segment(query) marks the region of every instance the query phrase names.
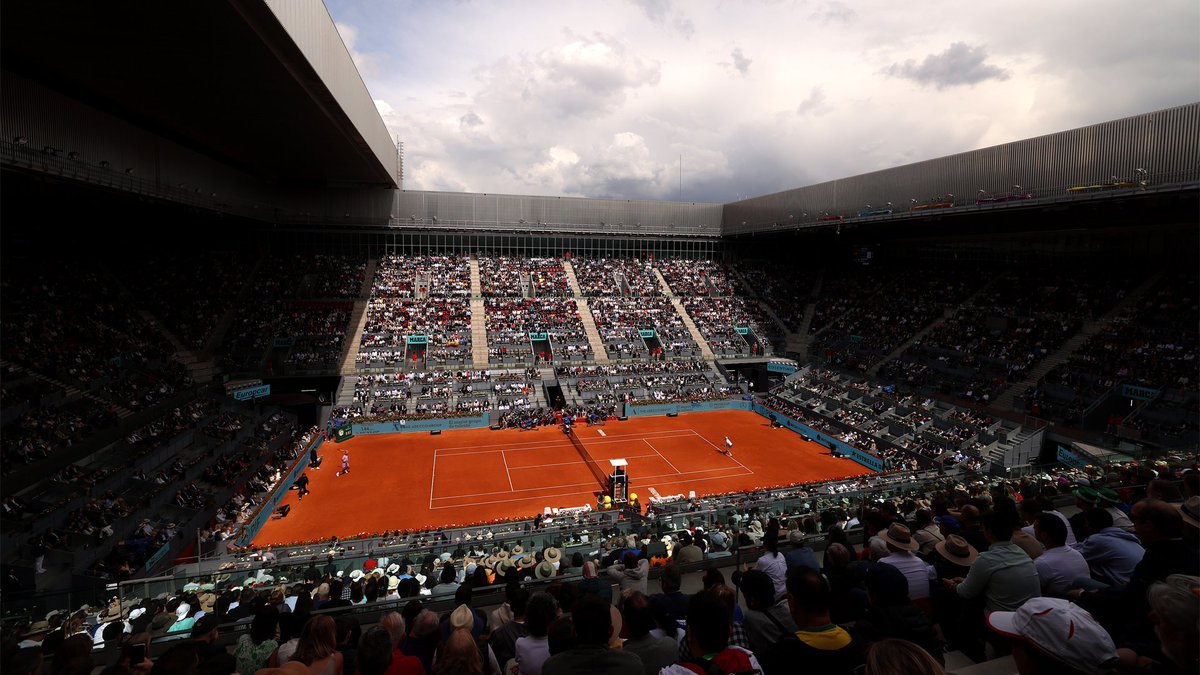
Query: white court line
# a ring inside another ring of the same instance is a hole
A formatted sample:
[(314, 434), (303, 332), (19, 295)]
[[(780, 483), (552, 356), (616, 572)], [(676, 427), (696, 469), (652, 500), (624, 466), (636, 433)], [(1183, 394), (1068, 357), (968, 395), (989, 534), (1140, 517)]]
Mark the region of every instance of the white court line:
[[(462, 446), (457, 446), (442, 448), (435, 448), (435, 453), (446, 450), (505, 447), (510, 448), (515, 446), (528, 445), (540, 445), (545, 443), (551, 439), (545, 439), (538, 441), (533, 441), (517, 443), (503, 443), (482, 445)], [(694, 433), (694, 431), (687, 429), (674, 429), (652, 432), (647, 432), (623, 434), (616, 434), (606, 435), (606, 438), (613, 439), (633, 437), (637, 437), (656, 436), (666, 434), (677, 434)]]
[(511, 492), (514, 488), (511, 477), (511, 473), (508, 466), (505, 451), (501, 449), (501, 456), (505, 466), (506, 474), (510, 487)]
[[(718, 453), (723, 454), (718, 446), (702, 436), (693, 430), (691, 430), (693, 434), (714, 448)], [(747, 471), (755, 473), (731, 455), (724, 455)]]
[(606, 432), (602, 429), (598, 430), (598, 432), (601, 437), (607, 437), (607, 436)]
[[(430, 510), (441, 510), (457, 508), (471, 508), (486, 505), (533, 500), (575, 495), (592, 494), (588, 492), (570, 492), (545, 495), (537, 495), (526, 497), (478, 502), (449, 506), (431, 506)], [(753, 475), (753, 472), (735, 474), (705, 478), (691, 479), (690, 482), (701, 482), (711, 480), (720, 480), (748, 475)], [(677, 476), (668, 474), (656, 478), (672, 478)], [(585, 485), (596, 485), (594, 481)]]
[[(511, 448), (507, 451), (514, 451), (556, 449), (573, 447), (570, 441), (554, 443), (541, 444), (536, 447), (516, 448)], [(621, 438), (620, 439), (598, 440), (588, 440), (588, 446), (595, 446), (631, 442), (635, 442), (639, 439)], [(440, 453), (444, 456), (449, 457), (466, 456), (480, 454), (494, 454), (496, 450), (481, 450), (472, 452), (452, 452)], [(688, 438), (695, 435), (694, 433), (683, 433), (676, 432), (680, 435), (670, 436), (659, 436), (654, 438)], [(442, 450), (463, 449), (468, 448), (448, 448)], [(440, 454), (435, 450), (435, 456)], [(477, 446), (481, 447), (491, 447), (489, 446)]]
[[(596, 485), (595, 480), (587, 483), (548, 486), (518, 489), (510, 491), (499, 491), (439, 497), (432, 498), (436, 500), (462, 499), (471, 497), (534, 491), (538, 490), (590, 485)], [(638, 480), (665, 479), (670, 479), (693, 475), (708, 473), (714, 471), (722, 471), (728, 469), (718, 468), (687, 472), (680, 472), (673, 474), (665, 474), (646, 476), (637, 476)], [(691, 479), (696, 481), (703, 480), (709, 480), (727, 477), (735, 477), (745, 475), (754, 475), (753, 471), (701, 479)]]
[[(512, 470), (517, 470), (538, 469), (561, 466), (571, 466), (583, 463), (581, 458), (574, 461), (570, 462), (543, 464), (524, 466), (512, 467)], [(645, 454), (647, 455), (629, 455), (624, 458), (630, 459), (654, 457), (655, 455)]]
[(431, 472), (431, 476), (430, 499), (429, 504), (430, 508), (433, 508), (434, 491), (436, 480), (436, 467), (437, 455), (435, 451), (433, 458), (433, 464)]
[(560, 485), (551, 485), (539, 487), (516, 489), (505, 491), (498, 491), (479, 493), (470, 493), (462, 495), (458, 495), (441, 497), (436, 497), (435, 500), (440, 500), (459, 499), (471, 497), (524, 492), (528, 492), (547, 489), (553, 489), (567, 487), (581, 487), (591, 485), (597, 485), (596, 480), (585, 483), (581, 483)]
[(655, 451), (655, 454), (670, 466), (674, 470), (678, 473), (683, 473), (668, 460), (647, 440), (643, 439), (643, 440), (651, 449)]

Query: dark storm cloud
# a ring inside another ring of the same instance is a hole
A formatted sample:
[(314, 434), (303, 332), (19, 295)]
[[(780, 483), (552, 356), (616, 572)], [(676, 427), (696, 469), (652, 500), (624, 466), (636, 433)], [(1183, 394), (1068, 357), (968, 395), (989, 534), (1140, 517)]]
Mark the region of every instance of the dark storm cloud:
[(896, 63), (885, 69), (885, 73), (890, 76), (914, 81), (923, 85), (931, 85), (939, 89), (956, 86), (976, 84), (988, 80), (1006, 80), (1010, 76), (1007, 71), (997, 66), (988, 64), (986, 50), (981, 46), (971, 46), (963, 42), (956, 42), (939, 54), (929, 54), (919, 63), (911, 59), (901, 63)]
[(746, 57), (741, 48), (736, 48), (731, 52), (732, 63), (733, 67), (742, 75), (745, 76), (748, 72), (753, 59)]
[(483, 124), (483, 121), (474, 111), (470, 111), (460, 117), (460, 127), (465, 130), (471, 127), (479, 126)]
[(824, 88), (820, 86), (815, 86), (810, 90), (809, 94), (799, 105), (796, 112), (800, 115), (814, 114), (820, 112), (826, 108), (826, 96), (824, 92)]

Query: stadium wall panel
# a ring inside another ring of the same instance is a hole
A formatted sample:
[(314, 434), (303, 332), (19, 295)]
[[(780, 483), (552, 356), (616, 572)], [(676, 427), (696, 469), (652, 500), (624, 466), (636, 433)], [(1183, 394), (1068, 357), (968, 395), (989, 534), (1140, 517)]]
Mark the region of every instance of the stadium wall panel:
[(465, 230), (598, 233), (611, 235), (718, 236), (723, 207), (718, 204), (709, 204), (598, 199), (425, 191), (402, 191), (399, 196), (398, 225), (402, 227)]
[(1003, 194), (1016, 184), (1040, 197), (1065, 196), (1071, 186), (1108, 182), (1111, 178), (1132, 179), (1136, 169), (1145, 168), (1151, 185), (1191, 183), (1200, 179), (1200, 103), (1196, 103), (976, 150), (744, 200), (725, 205), (721, 230), (723, 235), (767, 231), (779, 226), (790, 227), (816, 224), (816, 218), (825, 213), (851, 218), (868, 207), (885, 208), (889, 201), (895, 214), (909, 211), (912, 199), (923, 202), (953, 194), (956, 205), (974, 205), (979, 190)]
[(0, 99), (0, 160), (10, 166), (120, 191), (143, 195), (268, 222), (331, 224), (370, 222), (386, 225), (391, 214), (394, 190), (384, 189), (276, 185), (64, 94), (9, 71), (0, 71), (0, 87), (5, 93)]

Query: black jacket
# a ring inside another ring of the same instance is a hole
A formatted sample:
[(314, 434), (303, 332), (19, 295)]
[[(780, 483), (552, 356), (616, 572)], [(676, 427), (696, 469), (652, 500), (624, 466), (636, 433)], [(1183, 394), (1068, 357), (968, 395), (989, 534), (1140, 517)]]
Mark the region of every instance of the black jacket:
[(942, 643), (936, 634), (929, 618), (919, 607), (909, 604), (889, 606), (871, 606), (867, 611), (866, 616), (857, 622), (855, 630), (866, 648), (875, 643), (888, 638), (897, 638), (912, 642), (922, 647), (940, 662), (944, 662)]

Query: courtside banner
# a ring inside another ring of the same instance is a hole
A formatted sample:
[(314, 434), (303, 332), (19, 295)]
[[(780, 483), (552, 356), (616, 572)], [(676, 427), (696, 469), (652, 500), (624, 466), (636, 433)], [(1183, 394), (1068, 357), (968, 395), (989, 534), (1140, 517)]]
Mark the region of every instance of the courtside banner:
[(348, 440), (354, 436), (353, 428), (351, 424), (345, 424), (334, 431), (334, 442), (339, 443)]
[(750, 403), (746, 401), (728, 400), (717, 400), (666, 404), (653, 404), (635, 405), (631, 403), (626, 403), (625, 410), (627, 416), (641, 417), (688, 413), (719, 411), (724, 410), (750, 410)]
[(848, 458), (864, 467), (880, 473), (884, 470), (883, 460), (845, 443), (838, 439), (831, 438), (815, 430), (782, 413), (758, 404), (754, 404), (753, 410), (764, 417), (774, 416), (783, 426), (807, 439), (836, 450), (841, 455)]
[(479, 415), (460, 417), (428, 419), (407, 420), (403, 423), (399, 422), (380, 422), (354, 425), (354, 433), (359, 436), (401, 433), (422, 433), (430, 431), (447, 431), (484, 428), (489, 426), (489, 416), (486, 412)]

